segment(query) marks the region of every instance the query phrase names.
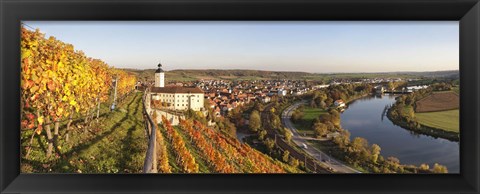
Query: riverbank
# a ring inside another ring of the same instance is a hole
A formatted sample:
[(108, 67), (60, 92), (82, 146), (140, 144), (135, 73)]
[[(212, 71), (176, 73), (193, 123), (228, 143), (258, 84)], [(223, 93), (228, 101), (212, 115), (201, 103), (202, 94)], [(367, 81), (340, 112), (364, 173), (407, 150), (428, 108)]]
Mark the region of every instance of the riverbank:
[(368, 93), (361, 95), (352, 97), (347, 100), (345, 100), (345, 103), (347, 106), (348, 109), (348, 105), (354, 101), (359, 99), (362, 98), (369, 96), (376, 95), (373, 93)]
[(389, 109), (386, 116), (395, 124), (407, 130), (437, 138), (441, 138), (458, 142), (460, 138), (459, 135), (459, 97), (455, 92), (447, 91), (434, 91), (425, 89), (406, 95), (402, 95), (396, 98), (395, 101)]
[(342, 128), (347, 129), (350, 133), (350, 139), (357, 148), (363, 141), (358, 141), (354, 143), (354, 139), (360, 137), (366, 139), (369, 143), (379, 145), (381, 149), (381, 155), (386, 159), (392, 157), (399, 158), (400, 164), (408, 166), (412, 165), (419, 166), (425, 164), (431, 167), (436, 163), (447, 166), (449, 171), (457, 172), (459, 164), (457, 159), (459, 151), (458, 148), (459, 144), (445, 139), (437, 138), (433, 138), (429, 136), (411, 132), (395, 124), (390, 120), (385, 118), (386, 112), (385, 107), (390, 105), (395, 102), (396, 95), (389, 95), (379, 96), (375, 95), (366, 97), (353, 102), (349, 106), (341, 115), (341, 122)]
[(387, 118), (394, 124), (403, 128), (404, 129), (417, 133), (430, 136), (436, 138), (441, 138), (449, 140), (458, 142), (460, 139), (460, 134), (458, 133), (447, 131), (441, 129), (430, 127), (424, 125), (420, 125), (416, 127), (410, 127), (408, 123), (403, 120), (402, 119), (401, 121), (402, 117), (398, 118), (394, 118), (392, 115), (392, 108), (388, 108), (390, 109), (387, 112)]
[[(308, 136), (312, 137), (314, 136), (314, 132), (313, 131), (312, 126), (314, 122), (319, 116), (324, 114), (328, 114), (328, 110), (329, 108), (324, 109), (317, 107), (313, 107), (309, 106), (305, 103), (302, 111), (304, 115), (301, 119), (295, 122), (293, 122), (294, 127), (296, 128), (298, 132), (304, 136)], [(356, 95), (344, 100), (344, 101), (347, 105), (346, 109), (350, 103), (358, 99), (368, 96), (375, 95), (372, 93), (365, 93), (367, 94)], [(284, 110), (285, 109), (280, 110), (283, 112)], [(332, 107), (330, 107), (334, 109), (336, 108)]]
[[(389, 105), (395, 101), (394, 96), (386, 95), (381, 97), (377, 95), (367, 94), (362, 94), (351, 98), (347, 98), (348, 107), (341, 115), (341, 129), (337, 129), (337, 133), (330, 134), (334, 138), (330, 141), (311, 141), (307, 144), (317, 148), (339, 160), (354, 166), (364, 172), (383, 173), (421, 173), (448, 172), (436, 169), (422, 170), (426, 165), (439, 167), (445, 164), (452, 168), (453, 173), (458, 171), (458, 165), (449, 159), (458, 157), (458, 150), (455, 152), (455, 145), (458, 149), (458, 144), (444, 139), (434, 139), (425, 135), (415, 135), (390, 121), (385, 121), (378, 115), (385, 115), (387, 111), (384, 107)], [(441, 160), (432, 160), (432, 154), (436, 157), (442, 157)], [(417, 150), (413, 152), (412, 149)]]

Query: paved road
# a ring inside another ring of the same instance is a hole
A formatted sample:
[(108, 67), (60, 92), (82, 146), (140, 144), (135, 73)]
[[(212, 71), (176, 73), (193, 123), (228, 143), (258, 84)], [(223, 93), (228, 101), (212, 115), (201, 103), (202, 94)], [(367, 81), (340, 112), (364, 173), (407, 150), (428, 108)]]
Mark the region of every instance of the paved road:
[[(282, 122), (284, 126), (292, 131), (292, 141), (298, 146), (302, 147), (307, 153), (315, 158), (319, 161), (321, 161), (326, 165), (333, 169), (337, 172), (344, 173), (360, 173), (360, 172), (350, 167), (328, 155), (313, 146), (309, 146), (308, 141), (307, 143), (308, 138), (302, 137), (298, 132), (291, 121), (290, 118), (294, 110), (301, 105), (306, 103), (302, 101), (294, 104), (286, 108), (282, 114)], [(303, 144), (307, 145), (306, 149), (302, 146)]]
[(267, 131), (267, 136), (275, 140), (276, 144), (282, 151), (287, 150), (289, 151), (291, 157), (292, 157), (306, 164), (305, 166), (311, 171), (315, 173), (329, 173), (333, 172), (331, 170), (327, 170), (326, 167), (322, 167), (317, 160), (313, 158), (302, 152), (300, 152), (296, 149), (294, 148), (282, 138), (278, 131), (274, 129), (270, 126), (269, 121), (270, 120), (268, 110), (271, 110), (270, 109), (272, 105), (267, 105), (261, 115), (263, 126)]

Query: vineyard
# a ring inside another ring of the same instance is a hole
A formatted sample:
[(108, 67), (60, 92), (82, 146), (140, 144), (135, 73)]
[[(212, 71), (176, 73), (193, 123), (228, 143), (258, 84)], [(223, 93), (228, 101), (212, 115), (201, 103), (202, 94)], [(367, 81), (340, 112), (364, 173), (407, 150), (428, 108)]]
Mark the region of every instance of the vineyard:
[[(56, 160), (61, 155), (62, 146), (59, 142), (68, 142), (79, 138), (70, 136), (76, 134), (71, 130), (82, 128), (84, 133), (82, 137), (87, 135), (94, 136), (96, 132), (95, 127), (101, 116), (110, 115), (109, 106), (112, 102), (115, 90), (118, 104), (132, 94), (136, 81), (136, 77), (124, 71), (116, 69), (99, 60), (88, 57), (81, 51), (76, 51), (73, 46), (51, 37), (47, 38), (39, 30), (31, 31), (22, 27), (21, 32), (21, 112), (22, 158), (29, 160), (35, 157), (47, 166), (49, 162)], [(44, 153), (43, 158), (39, 159), (40, 155), (30, 156), (34, 152), (38, 152), (39, 146)], [(82, 143), (87, 144), (83, 138)]]
[[(164, 139), (159, 149), (164, 151), (159, 151), (158, 164), (159, 173), (167, 173), (171, 172), (178, 173), (271, 173), (301, 172), (299, 170), (279, 161), (276, 161), (245, 144), (241, 143), (236, 139), (206, 126), (198, 121), (181, 120), (179, 127), (173, 127), (166, 118), (162, 117), (163, 124), (159, 128), (160, 132), (160, 139)], [(169, 148), (172, 151), (168, 152)]]
[[(134, 92), (136, 77), (122, 70), (115, 69), (100, 60), (87, 57), (83, 52), (75, 50), (73, 46), (51, 37), (47, 38), (38, 30), (32, 32), (22, 27), (21, 36), (21, 154), (22, 163), (21, 168), (22, 173), (43, 172), (95, 173), (141, 173), (149, 143), (145, 129), (143, 92)], [(271, 158), (230, 136), (207, 126), (197, 121), (181, 120), (180, 126), (172, 126), (166, 118), (162, 117), (163, 123), (155, 132), (155, 165), (159, 173), (270, 173), (303, 172), (297, 168)], [(111, 110), (112, 104), (116, 104), (115, 108)]]

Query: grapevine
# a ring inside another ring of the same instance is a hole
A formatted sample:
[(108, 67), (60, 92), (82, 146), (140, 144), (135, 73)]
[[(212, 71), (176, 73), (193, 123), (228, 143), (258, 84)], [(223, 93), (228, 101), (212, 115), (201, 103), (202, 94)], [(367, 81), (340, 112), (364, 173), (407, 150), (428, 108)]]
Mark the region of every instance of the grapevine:
[(196, 130), (193, 129), (191, 122), (189, 122), (185, 120), (181, 120), (180, 122), (180, 126), (185, 130), (190, 138), (192, 138), (196, 145), (203, 153), (206, 157), (208, 161), (214, 168), (216, 172), (223, 173), (232, 173), (236, 172), (233, 166), (232, 166), (227, 162), (226, 158), (215, 149), (213, 145), (204, 138), (200, 131)]
[(194, 121), (194, 125), (199, 131), (203, 131), (207, 138), (216, 143), (218, 147), (218, 149), (223, 151), (228, 161), (237, 161), (242, 168), (242, 172), (265, 173), (283, 173), (285, 172), (282, 168), (275, 164), (259, 152), (245, 144), (240, 143), (238, 140), (231, 138), (225, 137), (225, 136), (213, 131), (212, 129), (206, 127), (198, 121)]
[[(171, 173), (171, 167), (169, 166), (168, 159), (168, 154), (167, 150), (162, 133), (161, 134), (160, 130), (155, 130), (156, 134), (157, 152), (158, 166), (159, 172), (166, 173)], [(157, 115), (155, 111), (152, 116), (153, 116), (153, 120), (156, 121), (157, 119)]]
[(163, 125), (167, 132), (167, 137), (172, 145), (175, 151), (177, 157), (177, 163), (180, 163), (183, 168), (183, 171), (189, 173), (198, 173), (199, 171), (199, 167), (194, 158), (186, 147), (182, 137), (180, 136), (165, 117), (166, 116), (162, 116), (162, 121)]
[[(47, 136), (49, 146), (47, 152), (47, 158), (51, 154), (54, 142), (58, 136), (59, 124), (60, 119), (69, 117), (71, 114), (78, 113), (86, 114), (92, 113), (96, 105), (107, 100), (111, 87), (112, 79), (114, 75), (120, 76), (119, 87), (120, 94), (124, 94), (134, 87), (136, 81), (134, 76), (128, 74), (123, 71), (115, 69), (109, 66), (101, 60), (89, 58), (83, 52), (74, 50), (74, 46), (63, 42), (53, 37), (46, 38), (38, 29), (35, 31), (30, 31), (22, 27), (21, 32), (21, 105), (22, 109), (21, 114), (21, 129), (33, 129), (39, 135), (45, 131)], [(50, 124), (44, 123), (54, 123), (54, 132), (52, 133)]]

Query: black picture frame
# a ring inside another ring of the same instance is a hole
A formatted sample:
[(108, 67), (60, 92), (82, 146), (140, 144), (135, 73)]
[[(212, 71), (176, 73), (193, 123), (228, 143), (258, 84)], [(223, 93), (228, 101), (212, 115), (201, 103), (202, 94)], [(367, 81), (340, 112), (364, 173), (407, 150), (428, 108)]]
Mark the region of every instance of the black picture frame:
[[(78, 0), (0, 0), (1, 41), (0, 92), (1, 96), (0, 105), (0, 193), (7, 193), (166, 193), (215, 193), (367, 193), (479, 193), (479, 123), (480, 31), (480, 4), (478, 0), (313, 0), (205, 0), (201, 1), (183, 0), (134, 1)], [(429, 175), (407, 174), (328, 174), (250, 175), (246, 174), (234, 175), (223, 174), (213, 175), (191, 174), (176, 174), (172, 175), (150, 174), (20, 174), (19, 160), (20, 94), (20, 24), (22, 20), (216, 20), (284, 20), (293, 21), (316, 20), (384, 20), (414, 20), (437, 21), (441, 20), (460, 21), (460, 59), (461, 99), (460, 103), (461, 149), (460, 174), (443, 174)]]

